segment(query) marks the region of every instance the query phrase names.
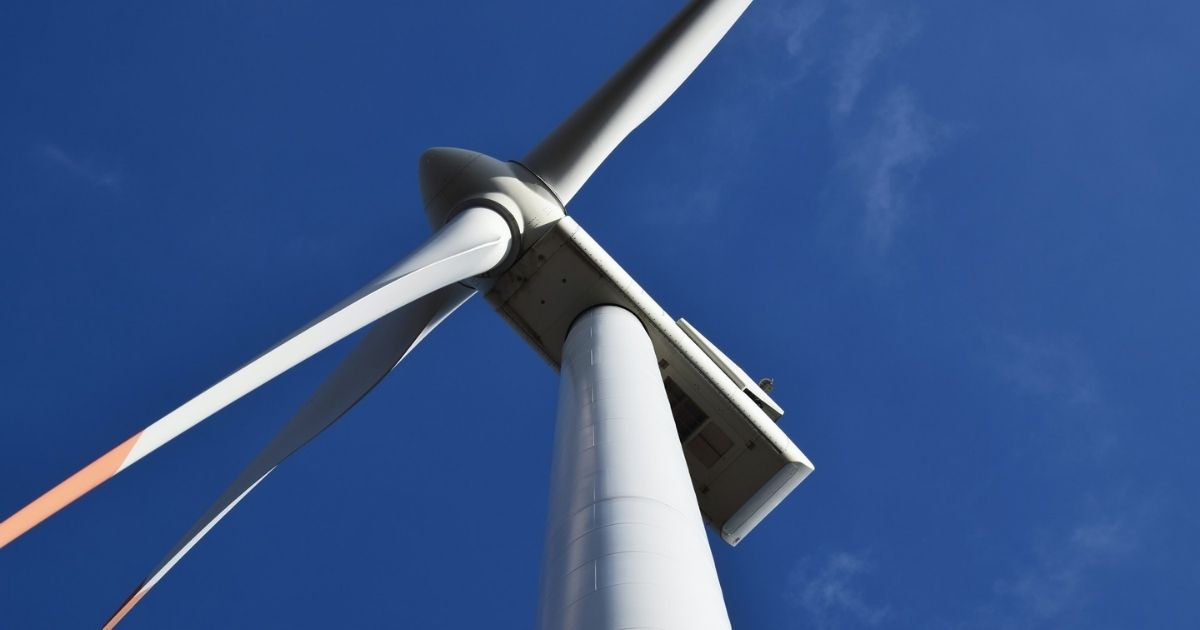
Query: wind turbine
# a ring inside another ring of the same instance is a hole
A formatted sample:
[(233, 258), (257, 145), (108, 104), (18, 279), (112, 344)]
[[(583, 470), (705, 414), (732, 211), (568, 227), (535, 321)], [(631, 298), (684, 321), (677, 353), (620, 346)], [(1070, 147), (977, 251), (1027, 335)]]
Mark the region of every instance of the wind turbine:
[(333, 309), (119, 445), (0, 524), (0, 547), (229, 404), (325, 348), (367, 326), (367, 334), (288, 423), (120, 607), (104, 627), (113, 627), (202, 537), (283, 460), (336, 421), (382, 379), (434, 328), (478, 291), (561, 375), (539, 615), (541, 628), (726, 627), (730, 625), (702, 523), (709, 522), (729, 544), (737, 544), (812, 471), (812, 464), (775, 424), (783, 412), (765, 390), (684, 320), (673, 320), (564, 210), (569, 202), (614, 148), (677, 89), (747, 8), (749, 0), (693, 0), (602, 87), (518, 162), (505, 162), (463, 149), (435, 148), (421, 155), (419, 178), (425, 213), (435, 232), (423, 245)]

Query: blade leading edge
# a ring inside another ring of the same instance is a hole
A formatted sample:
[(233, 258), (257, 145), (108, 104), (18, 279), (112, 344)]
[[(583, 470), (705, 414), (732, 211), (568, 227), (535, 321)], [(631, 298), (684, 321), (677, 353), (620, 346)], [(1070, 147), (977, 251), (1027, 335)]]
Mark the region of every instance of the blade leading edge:
[(334, 423), (368, 393), (430, 332), (474, 293), (473, 289), (456, 284), (440, 290), (385, 317), (373, 325), (364, 337), (290, 420), (193, 526), (150, 574), (129, 596), (103, 626), (103, 630), (113, 629), (147, 593), (178, 563), (180, 559), (279, 464)]
[(522, 163), (544, 181), (565, 206), (600, 165), (622, 140), (661, 106), (699, 65), (728, 31), (749, 5), (752, 0), (692, 0), (596, 92), (524, 157)]
[(92, 489), (223, 408), (321, 350), (394, 311), (437, 290), (487, 272), (503, 261), (512, 243), (512, 234), (506, 221), (495, 211), (483, 208), (470, 208), (457, 215), (407, 258), (315, 321), (127, 440), (7, 519), (0, 523), (0, 548)]

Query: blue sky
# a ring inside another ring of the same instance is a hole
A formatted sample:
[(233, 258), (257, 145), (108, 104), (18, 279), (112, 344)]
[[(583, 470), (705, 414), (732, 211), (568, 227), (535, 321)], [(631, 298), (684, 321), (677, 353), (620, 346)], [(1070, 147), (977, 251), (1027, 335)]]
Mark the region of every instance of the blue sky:
[[(752, 374), (774, 376), (785, 429), (818, 466), (815, 474), (737, 549), (713, 545), (735, 628), (1183, 628), (1200, 626), (1200, 514), (1193, 446), (1200, 438), (1200, 315), (1197, 172), (1200, 8), (1186, 2), (758, 1), (677, 96), (614, 153), (569, 210), (675, 317), (686, 317)], [(5, 413), (0, 414), (0, 512), (6, 515), (350, 293), (425, 238), (415, 178), (416, 157), (426, 146), (454, 145), (517, 159), (675, 11), (679, 2), (333, 3), (235, 2), (142, 6), (45, 2), (0, 8), (0, 281)], [(460, 311), (343, 421), (279, 468), (129, 615), (125, 628), (303, 627), (524, 628), (534, 619), (557, 376), (478, 298)], [(0, 551), (0, 620), (12, 628), (98, 627), (346, 351), (339, 345), (239, 402)]]

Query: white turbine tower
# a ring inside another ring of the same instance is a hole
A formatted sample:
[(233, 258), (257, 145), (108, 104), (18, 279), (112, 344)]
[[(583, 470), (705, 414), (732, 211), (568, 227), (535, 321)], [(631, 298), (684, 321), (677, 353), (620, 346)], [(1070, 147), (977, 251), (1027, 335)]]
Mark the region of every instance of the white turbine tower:
[(111, 629), (204, 535), (284, 459), (332, 424), (389, 373), (423, 337), (477, 291), (561, 374), (548, 519), (543, 557), (539, 623), (542, 629), (729, 628), (729, 621), (702, 523), (709, 522), (730, 545), (736, 544), (812, 471), (812, 464), (775, 424), (782, 412), (763, 389), (685, 321), (672, 319), (565, 211), (565, 207), (612, 150), (679, 87), (741, 15), (751, 0), (693, 0), (586, 102), (519, 161), (506, 162), (462, 149), (434, 148), (420, 159), (420, 188), (434, 234), (417, 250), (325, 314), (124, 442), (0, 524), (0, 548), (77, 498), (264, 383), (356, 331), (369, 326), (367, 335), (104, 625)]

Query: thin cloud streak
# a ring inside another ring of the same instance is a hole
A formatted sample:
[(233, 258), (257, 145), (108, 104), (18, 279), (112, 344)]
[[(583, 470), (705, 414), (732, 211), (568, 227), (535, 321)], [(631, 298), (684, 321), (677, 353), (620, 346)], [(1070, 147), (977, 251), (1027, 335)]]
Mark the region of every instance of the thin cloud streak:
[(900, 17), (888, 11), (868, 8), (866, 4), (858, 4), (846, 19), (847, 31), (846, 42), (833, 61), (833, 72), (830, 109), (835, 119), (847, 117), (854, 109), (863, 91), (884, 55), (899, 48), (919, 32), (919, 23), (912, 16)]
[[(809, 0), (784, 8), (776, 8), (764, 27), (786, 54), (792, 71), (777, 73), (773, 78), (780, 89), (787, 89), (807, 77), (815, 66), (817, 75), (828, 79), (828, 104), (838, 177), (836, 186), (853, 192), (846, 198), (854, 201), (842, 211), (861, 213), (859, 235), (871, 256), (886, 255), (908, 215), (910, 196), (928, 162), (944, 149), (953, 135), (953, 127), (931, 117), (921, 107), (915, 89), (897, 80), (879, 81), (875, 78), (888, 63), (890, 57), (915, 37), (922, 29), (915, 13), (900, 13), (890, 4), (866, 1), (829, 4), (821, 0)], [(873, 80), (881, 84), (872, 89)]]
[(806, 0), (782, 7), (771, 5), (769, 13), (764, 10), (756, 20), (759, 30), (767, 37), (780, 45), (787, 56), (787, 63), (776, 64), (768, 81), (777, 88), (785, 88), (801, 82), (821, 59), (823, 39), (817, 27), (827, 13), (826, 3), (819, 0)]
[(915, 96), (909, 88), (901, 86), (892, 90), (880, 103), (869, 131), (858, 141), (845, 147), (843, 159), (852, 172), (863, 202), (862, 232), (864, 238), (876, 253), (885, 253), (891, 245), (897, 231), (906, 217), (909, 194), (917, 183), (924, 167), (949, 136), (949, 128), (933, 120), (920, 109)]
[(807, 613), (812, 623), (811, 627), (820, 630), (830, 630), (851, 624), (857, 626), (876, 626), (890, 615), (890, 607), (872, 604), (855, 582), (873, 569), (865, 555), (842, 552), (836, 552), (828, 555), (817, 569), (813, 570), (814, 561), (810, 558), (801, 561), (792, 572), (789, 581), (788, 599)]
[(790, 30), (785, 40), (785, 46), (788, 54), (794, 58), (811, 58), (810, 45), (811, 31), (826, 10), (824, 4), (819, 2), (803, 2), (788, 10), (783, 12), (781, 23), (790, 25)]
[(35, 153), (41, 160), (62, 170), (77, 178), (94, 186), (114, 190), (119, 189), (121, 184), (121, 175), (117, 170), (101, 166), (91, 159), (85, 159), (73, 156), (57, 145), (50, 143), (46, 143), (37, 147)]
[(1077, 345), (1065, 339), (1037, 338), (1010, 333), (1003, 336), (1002, 344), (995, 362), (996, 369), (1001, 376), (1022, 392), (1044, 398), (1053, 399), (1072, 406), (1093, 405), (1099, 402), (1099, 386), (1090, 363)]
[[(1100, 484), (1082, 497), (1082, 516), (1035, 539), (1027, 558), (993, 583), (992, 596), (979, 606), (974, 619), (957, 627), (1005, 630), (1075, 626), (1074, 620), (1087, 611), (1097, 578), (1133, 557), (1155, 521), (1156, 500), (1141, 486), (1136, 491)], [(1118, 443), (1117, 414), (1112, 410), (1094, 366), (1084, 349), (1074, 339), (1054, 336), (1010, 333), (993, 337), (990, 360), (996, 376), (1013, 388), (1014, 392), (1038, 404), (1046, 416), (1065, 422), (1058, 439), (1066, 442), (1050, 442), (1054, 432), (1038, 438), (1049, 450), (1044, 456), (1060, 459), (1083, 446), (1088, 457), (1077, 464), (1098, 470), (1120, 465), (1114, 445)]]
[(1103, 463), (1120, 443), (1120, 413), (1103, 394), (1100, 379), (1089, 356), (1074, 338), (1058, 336), (1017, 334), (1011, 332), (1003, 335), (991, 335), (987, 342), (990, 347), (986, 360), (995, 374), (1029, 402), (1035, 403), (1035, 415), (1054, 420), (1045, 426), (1059, 435), (1069, 435), (1069, 443), (1060, 455), (1080, 456), (1095, 463)]
[(1098, 516), (1082, 519), (1068, 531), (1062, 532), (1052, 544), (1040, 546), (1031, 561), (1008, 577), (997, 581), (994, 586), (994, 600), (983, 606), (971, 627), (1004, 630), (1063, 627), (1072, 616), (1086, 607), (1089, 601), (1089, 585), (1098, 573), (1132, 554), (1140, 545), (1139, 522), (1146, 517), (1144, 510), (1127, 511), (1121, 516)]

